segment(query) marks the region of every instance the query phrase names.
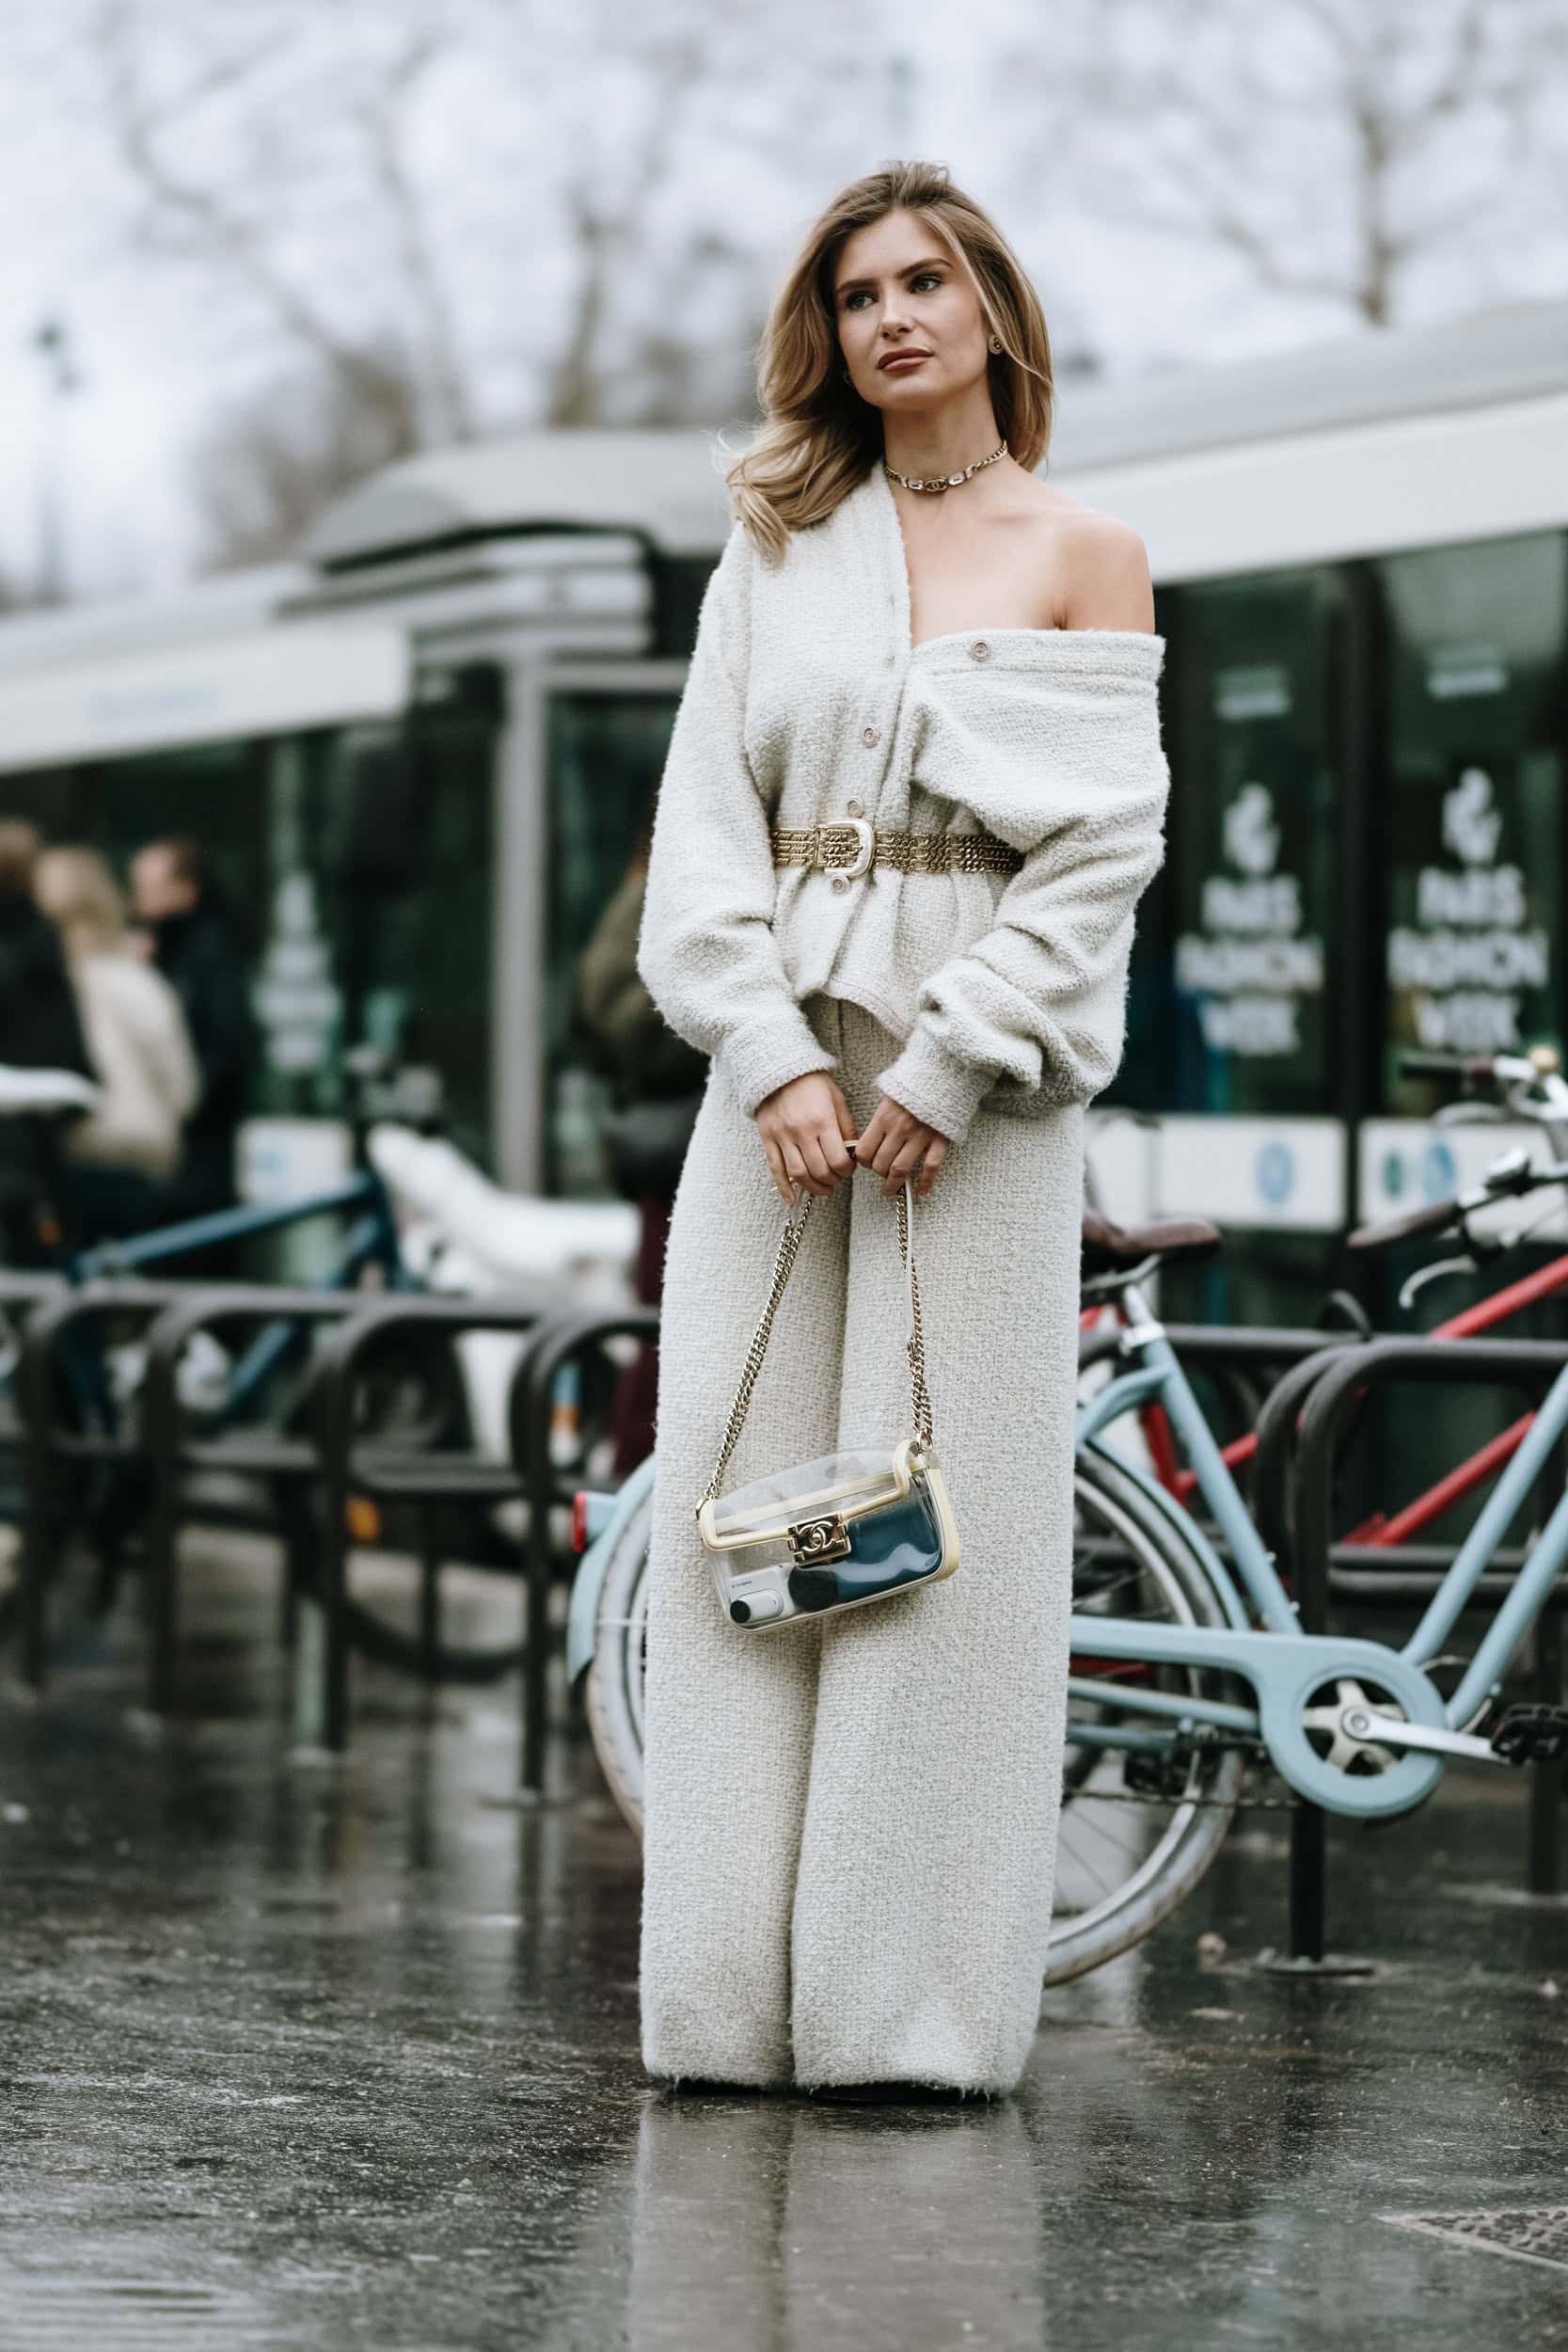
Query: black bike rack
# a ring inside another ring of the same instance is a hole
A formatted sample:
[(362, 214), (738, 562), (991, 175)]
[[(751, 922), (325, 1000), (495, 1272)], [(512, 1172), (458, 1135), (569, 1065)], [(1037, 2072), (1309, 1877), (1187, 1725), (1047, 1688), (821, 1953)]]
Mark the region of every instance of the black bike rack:
[(61, 1285), (34, 1308), (24, 1333), (17, 1371), (17, 1397), (23, 1427), (22, 1460), (25, 1507), (18, 1564), (23, 1678), (39, 1692), (46, 1681), (46, 1593), (58, 1545), (62, 1547), (79, 1512), (60, 1475), (63, 1467), (130, 1466), (142, 1452), (138, 1428), (73, 1430), (60, 1426), (55, 1411), (60, 1347), (77, 1327), (107, 1314), (135, 1315), (149, 1323), (171, 1302), (172, 1286), (114, 1278), (77, 1286)]
[[(394, 1333), (429, 1332), (457, 1337), (472, 1331), (530, 1335), (559, 1303), (559, 1294), (484, 1297), (393, 1295), (375, 1301), (330, 1335), (323, 1346), (313, 1386), (314, 1412), (324, 1492), (325, 1536), (320, 1562), (324, 1627), (320, 1715), (325, 1745), (341, 1751), (347, 1739), (349, 1629), (347, 1620), (348, 1505), (352, 1492), (418, 1502), (512, 1501), (523, 1490), (515, 1464), (393, 1450), (358, 1438), (354, 1423), (356, 1389), (368, 1358)], [(422, 1564), (421, 1613), (428, 1670), (434, 1649), (436, 1580), (440, 1564), (427, 1552)], [(533, 1613), (530, 1604), (528, 1639), (532, 1640)], [(525, 1650), (524, 1677), (531, 1672)]]
[[(318, 1327), (349, 1319), (366, 1308), (363, 1294), (248, 1285), (190, 1285), (157, 1316), (148, 1336), (148, 1362), (144, 1379), (141, 1438), (151, 1479), (147, 1598), (150, 1648), (149, 1705), (155, 1714), (166, 1714), (174, 1707), (180, 1545), (186, 1477), (204, 1470), (234, 1471), (245, 1475), (315, 1484), (323, 1465), (313, 1436), (245, 1425), (204, 1435), (190, 1432), (177, 1389), (180, 1361), (195, 1336), (234, 1325)], [(292, 1636), (297, 1564), (291, 1558), (285, 1569), (284, 1640)]]
[(540, 1330), (515, 1374), (509, 1402), (509, 1422), (513, 1454), (528, 1502), (526, 1549), (527, 1631), (523, 1665), (523, 1706), (520, 1784), (524, 1801), (538, 1801), (544, 1794), (548, 1694), (548, 1596), (561, 1561), (553, 1543), (551, 1513), (583, 1483), (577, 1464), (570, 1482), (563, 1481), (551, 1451), (551, 1407), (556, 1376), (563, 1366), (618, 1337), (657, 1341), (659, 1310), (644, 1306), (556, 1319)]
[[(37, 1308), (64, 1289), (64, 1276), (52, 1272), (26, 1272), (0, 1269), (0, 1313), (19, 1317), (23, 1325)], [(0, 1401), (0, 1441), (14, 1447), (21, 1480), (25, 1432), (14, 1382), (9, 1396)], [(8, 1637), (20, 1613), (20, 1593), (15, 1586), (0, 1597), (0, 1641)], [(26, 1511), (24, 1485), (18, 1497), (22, 1503), (15, 1521), (24, 1541)]]
[[(1326, 1632), (1331, 1597), (1353, 1597), (1362, 1605), (1396, 1607), (1430, 1599), (1454, 1552), (1428, 1546), (1405, 1567), (1390, 1567), (1394, 1550), (1371, 1546), (1336, 1545), (1332, 1538), (1333, 1484), (1337, 1444), (1347, 1424), (1377, 1385), (1394, 1380), (1519, 1389), (1536, 1405), (1568, 1363), (1568, 1343), (1476, 1338), (1443, 1340), (1409, 1334), (1338, 1347), (1295, 1394), (1277, 1393), (1266, 1436), (1275, 1459), (1282, 1458), (1297, 1419), (1290, 1548), (1296, 1604), (1303, 1632)], [(1323, 1962), (1326, 1948), (1326, 1816), (1321, 1808), (1303, 1803), (1292, 1815), (1290, 1886), (1291, 1958), (1309, 1964)], [(1558, 1766), (1540, 1766), (1531, 1789), (1530, 1884), (1533, 1892), (1554, 1892), (1557, 1883)], [(1537, 1669), (1551, 1703), (1561, 1702), (1560, 1630), (1554, 1623), (1551, 1639), (1537, 1644)], [(1494, 1597), (1512, 1581), (1495, 1569), (1486, 1572), (1475, 1599)], [(1568, 1592), (1560, 1584), (1550, 1593), (1538, 1630), (1568, 1604)], [(1273, 1460), (1264, 1482), (1278, 1490), (1279, 1470)]]
[[(1257, 1447), (1253, 1461), (1249, 1489), (1251, 1511), (1262, 1542), (1283, 1573), (1289, 1575), (1291, 1555), (1290, 1508), (1296, 1439), (1303, 1405), (1333, 1359), (1329, 1348), (1306, 1356), (1285, 1371), (1264, 1399), (1256, 1426)], [(1337, 1349), (1366, 1343), (1343, 1335), (1337, 1340)]]
[[(1163, 1333), (1183, 1362), (1243, 1367), (1290, 1366), (1302, 1359), (1346, 1343), (1356, 1336), (1318, 1327), (1254, 1327), (1172, 1324), (1162, 1326)], [(1127, 1334), (1123, 1327), (1112, 1326), (1085, 1334), (1079, 1348), (1079, 1367), (1081, 1372), (1118, 1355)]]

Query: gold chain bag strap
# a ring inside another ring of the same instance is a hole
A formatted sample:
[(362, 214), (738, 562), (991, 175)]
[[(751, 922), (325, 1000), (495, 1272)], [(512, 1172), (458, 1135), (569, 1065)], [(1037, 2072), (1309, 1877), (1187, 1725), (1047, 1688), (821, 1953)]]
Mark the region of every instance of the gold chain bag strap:
[(773, 1473), (725, 1496), (721, 1491), (763, 1367), (774, 1321), (805, 1234), (813, 1196), (802, 1195), (786, 1216), (767, 1299), (726, 1420), (714, 1472), (695, 1510), (700, 1536), (710, 1553), (720, 1599), (733, 1624), (758, 1630), (871, 1602), (951, 1575), (958, 1564), (958, 1536), (935, 1452), (913, 1234), (913, 1191), (907, 1182), (895, 1200), (906, 1291), (911, 1433), (881, 1446), (847, 1450)]

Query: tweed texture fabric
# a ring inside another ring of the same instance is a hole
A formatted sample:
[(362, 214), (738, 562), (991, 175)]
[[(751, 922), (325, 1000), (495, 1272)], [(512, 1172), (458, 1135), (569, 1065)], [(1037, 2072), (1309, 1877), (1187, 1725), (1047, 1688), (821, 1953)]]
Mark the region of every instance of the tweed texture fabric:
[[(736, 524), (709, 583), (659, 794), (640, 947), (641, 976), (673, 1029), (722, 1063), (744, 1110), (804, 1071), (832, 1067), (802, 1009), (818, 993), (862, 1006), (892, 1034), (883, 1090), (954, 1140), (962, 1139), (978, 1106), (1033, 1116), (1090, 1100), (1114, 1075), (1123, 1043), (1127, 974), (1136, 901), (1160, 864), (1168, 777), (1157, 700), (1165, 640), (1139, 630), (972, 629), (911, 644), (909, 577), (901, 525), (891, 487), (877, 465), (822, 524), (793, 534), (782, 563), (767, 563)], [(773, 868), (768, 828), (807, 829), (859, 817), (889, 831), (990, 831), (1023, 854), (1018, 874), (900, 874), (884, 866), (836, 888), (822, 870)]]
[[(644, 2062), (655, 2075), (767, 2085), (906, 2081), (1003, 2093), (1018, 2081), (1037, 2024), (1053, 1886), (1065, 1720), (1083, 1120), (1076, 1107), (1033, 1121), (980, 1111), (917, 1216), (917, 1250), (939, 1454), (960, 1531), (961, 1565), (948, 1581), (827, 1620), (746, 1634), (723, 1618), (693, 1518), (768, 1279), (784, 1212), (729, 1063), (715, 1063), (674, 1204), (664, 1289), (644, 1723), (646, 1794), (641, 1979)], [(860, 1174), (815, 1207), (730, 1475), (736, 1485), (788, 1463), (906, 1434), (909, 1414), (896, 1220), (877, 1179)], [(895, 1039), (856, 1004), (817, 996), (803, 1012), (814, 1047), (832, 1058), (858, 1123), (870, 1119)]]

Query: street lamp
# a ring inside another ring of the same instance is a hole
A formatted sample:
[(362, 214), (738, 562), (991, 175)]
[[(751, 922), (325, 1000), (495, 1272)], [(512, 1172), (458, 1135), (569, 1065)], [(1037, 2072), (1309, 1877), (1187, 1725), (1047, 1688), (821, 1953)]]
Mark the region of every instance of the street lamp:
[(57, 604), (66, 600), (65, 516), (66, 403), (82, 385), (69, 329), (61, 316), (45, 315), (29, 339), (44, 368), (50, 401), (39, 470), (37, 530), (38, 539), (36, 596), (40, 604)]

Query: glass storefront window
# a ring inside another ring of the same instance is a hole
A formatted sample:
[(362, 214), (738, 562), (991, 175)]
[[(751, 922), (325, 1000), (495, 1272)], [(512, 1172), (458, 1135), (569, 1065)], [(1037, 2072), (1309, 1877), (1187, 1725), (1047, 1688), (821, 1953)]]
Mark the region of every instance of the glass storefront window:
[(1168, 881), (1174, 1107), (1213, 1114), (1325, 1113), (1335, 1107), (1332, 1030), (1335, 998), (1332, 957), (1340, 800), (1334, 692), (1343, 584), (1324, 569), (1185, 587), (1175, 627), (1175, 674), (1167, 721), (1173, 775)]
[(500, 712), (497, 673), (476, 665), (426, 676), (405, 719), (299, 736), (207, 745), (20, 779), (2, 798), (8, 809), (37, 818), (52, 839), (92, 841), (123, 877), (134, 852), (151, 838), (189, 833), (202, 843), (255, 975), (261, 1053), (249, 1107), (252, 1113), (332, 1119), (344, 1109), (342, 1052), (362, 1041), (440, 1071), (454, 1140), (469, 1154), (489, 1160), (494, 759)]
[(607, 1186), (597, 1138), (599, 1114), (608, 1097), (580, 1040), (576, 1015), (578, 965), (601, 916), (645, 842), (679, 698), (675, 691), (622, 691), (606, 685), (559, 691), (551, 697), (547, 733), (550, 822), (548, 863), (546, 1072), (546, 1189), (572, 1196), (603, 1195)]
[(1554, 534), (1399, 555), (1377, 565), (1387, 612), (1390, 669), (1384, 1097), (1391, 1111), (1419, 1113), (1432, 1106), (1431, 1085), (1400, 1079), (1397, 1057), (1405, 1048), (1483, 1054), (1560, 1040), (1564, 757), (1560, 716), (1568, 612), (1568, 540)]
[(489, 1161), (494, 856), (494, 766), (499, 682), (489, 669), (476, 668), (420, 694), (405, 721), (341, 729), (294, 764), (280, 759), (274, 776), (269, 951), (276, 970), (297, 989), (307, 1034), (310, 992), (319, 993), (323, 1049), (312, 1069), (284, 1019), (268, 1037), (272, 1089), (277, 1108), (332, 1109), (341, 1104), (339, 1044), (372, 1043), (399, 1059), (433, 1066), (440, 1075), (452, 1140), (470, 1157)]

